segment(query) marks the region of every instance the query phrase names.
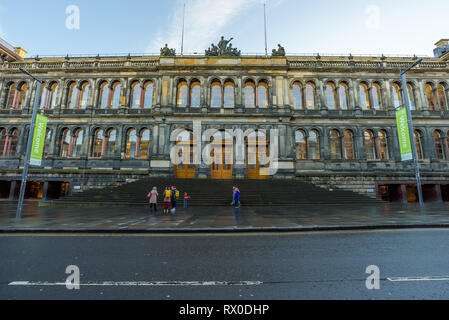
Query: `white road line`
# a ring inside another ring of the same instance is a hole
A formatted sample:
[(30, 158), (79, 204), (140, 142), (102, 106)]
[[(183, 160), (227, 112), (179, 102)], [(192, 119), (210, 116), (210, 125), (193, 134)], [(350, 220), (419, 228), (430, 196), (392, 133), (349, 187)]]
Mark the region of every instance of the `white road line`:
[(425, 281), (449, 281), (449, 276), (444, 276), (442, 277), (404, 277), (390, 278), (386, 278), (391, 282), (406, 282)]
[[(238, 281), (234, 282), (230, 281), (206, 281), (202, 282), (196, 281), (187, 282), (179, 281), (159, 281), (155, 282), (92, 282), (80, 283), (80, 286), (258, 286), (263, 284), (263, 282), (251, 281)], [(66, 286), (66, 282), (41, 282), (19, 281), (15, 281), (8, 284), (10, 286)]]

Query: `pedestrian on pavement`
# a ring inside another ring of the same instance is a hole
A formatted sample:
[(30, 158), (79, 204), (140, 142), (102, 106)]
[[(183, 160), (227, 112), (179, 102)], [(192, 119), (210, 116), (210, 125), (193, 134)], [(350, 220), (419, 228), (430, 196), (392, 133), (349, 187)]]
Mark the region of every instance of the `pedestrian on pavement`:
[(176, 207), (177, 201), (179, 197), (179, 192), (176, 188), (176, 186), (172, 186), (171, 195), (171, 212), (174, 213), (176, 212)]
[(168, 214), (170, 209), (171, 192), (169, 188), (170, 187), (166, 187), (165, 191), (164, 192), (164, 214)]
[(154, 212), (157, 212), (157, 200), (158, 196), (157, 187), (153, 187), (152, 191), (148, 194), (148, 196), (150, 204), (150, 212), (153, 212), (153, 208), (154, 208)]
[(238, 187), (234, 186), (233, 189), (233, 200), (231, 204), (232, 205), (236, 208), (240, 208), (240, 189), (239, 191)]
[(187, 208), (188, 204), (188, 199), (192, 198), (189, 196), (188, 195), (186, 191), (184, 194), (184, 208)]

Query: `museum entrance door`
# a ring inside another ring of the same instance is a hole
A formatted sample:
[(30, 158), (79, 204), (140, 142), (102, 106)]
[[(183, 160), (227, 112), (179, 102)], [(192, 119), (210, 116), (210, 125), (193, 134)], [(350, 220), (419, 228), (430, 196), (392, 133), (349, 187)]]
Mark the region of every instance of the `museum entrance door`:
[(195, 179), (196, 175), (196, 169), (197, 167), (196, 162), (197, 150), (196, 142), (193, 137), (193, 133), (189, 131), (183, 131), (178, 137), (176, 142), (175, 151), (177, 155), (177, 162), (174, 166), (174, 172), (175, 178), (180, 179)]
[(246, 155), (247, 169), (248, 179), (253, 180), (264, 180), (269, 179), (269, 161), (268, 163), (269, 155), (269, 143), (268, 139), (264, 133), (260, 131), (256, 131), (248, 135), (246, 139)]
[(219, 180), (228, 180), (232, 179), (233, 175), (233, 137), (228, 133), (224, 131), (219, 131), (212, 137), (211, 146), (211, 178)]

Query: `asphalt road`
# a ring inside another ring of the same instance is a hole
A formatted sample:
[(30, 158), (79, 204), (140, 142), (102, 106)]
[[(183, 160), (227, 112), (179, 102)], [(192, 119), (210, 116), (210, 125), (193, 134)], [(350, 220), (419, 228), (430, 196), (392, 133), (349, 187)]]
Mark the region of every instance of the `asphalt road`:
[[(164, 235), (26, 235), (0, 234), (0, 299), (101, 299), (212, 300), (349, 299), (449, 299), (449, 230), (422, 230), (298, 233), (294, 234)], [(64, 284), (68, 276), (65, 272), (68, 265), (79, 266), (81, 286), (79, 290), (68, 290)], [(366, 268), (374, 264), (380, 268), (380, 290), (368, 290), (365, 285), (367, 277)], [(420, 277), (401, 281), (390, 281), (404, 277)], [(427, 279), (422, 277), (444, 277)]]

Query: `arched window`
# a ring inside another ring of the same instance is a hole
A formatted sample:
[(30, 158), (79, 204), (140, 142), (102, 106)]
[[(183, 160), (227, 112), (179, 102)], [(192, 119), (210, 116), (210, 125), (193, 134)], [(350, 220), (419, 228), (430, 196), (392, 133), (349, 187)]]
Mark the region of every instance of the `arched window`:
[(110, 129), (105, 137), (107, 142), (106, 151), (106, 156), (109, 157), (113, 157), (115, 154), (116, 149), (116, 145), (117, 133), (115, 129)]
[(439, 130), (435, 130), (433, 134), (434, 141), (437, 158), (437, 159), (442, 160), (446, 159), (445, 155), (443, 143), (443, 138), (442, 140), (441, 134)]
[(82, 150), (84, 142), (84, 131), (81, 129), (77, 129), (74, 134), (73, 137), (73, 145), (72, 157), (81, 157), (82, 153)]
[[(48, 98), (48, 94), (49, 92), (47, 87), (47, 83), (43, 82), (42, 84), (42, 88), (40, 93), (39, 100), (38, 104), (40, 109), (44, 109), (46, 107)], [(36, 94), (38, 94), (37, 92)]]
[(144, 85), (144, 98), (143, 107), (148, 109), (153, 107), (154, 86), (154, 85), (152, 81), (146, 81)]
[(297, 82), (295, 82), (294, 84), (293, 82), (292, 88), (293, 104), (294, 110), (299, 110), (303, 109), (303, 92), (301, 83)]
[(234, 108), (235, 106), (235, 87), (233, 82), (231, 81), (226, 81), (224, 87), (224, 107), (227, 108)]
[(336, 130), (332, 130), (330, 134), (330, 141), (331, 149), (330, 151), (331, 159), (336, 160), (338, 160), (342, 158), (341, 140), (339, 132)]
[(116, 109), (121, 105), (121, 86), (120, 82), (115, 82), (112, 87), (111, 89), (112, 91), (112, 95), (111, 102), (110, 104), (111, 108)]
[(367, 84), (363, 83), (360, 83), (359, 88), (360, 104), (362, 109), (365, 110), (370, 110), (371, 108), (369, 97), (369, 93)]
[(337, 105), (336, 94), (335, 85), (332, 83), (330, 82), (326, 84), (326, 94), (327, 106), (329, 110), (335, 110), (337, 109)]
[(340, 109), (344, 110), (348, 110), (349, 103), (348, 94), (348, 86), (344, 83), (340, 83), (338, 89), (338, 95), (339, 105)]
[(258, 85), (257, 91), (258, 101), (258, 107), (261, 108), (266, 108), (269, 106), (268, 97), (268, 84), (264, 81), (260, 81)]
[(95, 132), (94, 136), (94, 140), (92, 154), (93, 157), (98, 158), (102, 157), (103, 153), (103, 148), (104, 134), (102, 129), (97, 129)]
[(312, 130), (309, 132), (308, 143), (308, 153), (309, 159), (314, 160), (319, 160), (320, 158), (320, 149), (319, 138), (319, 134), (316, 130)]
[(137, 81), (135, 81), (131, 86), (131, 108), (133, 109), (137, 109), (142, 107), (142, 88), (139, 82)]
[(10, 134), (8, 138), (9, 142), (9, 145), (7, 151), (7, 156), (16, 156), (17, 151), (17, 147), (19, 135), (19, 131), (18, 129), (14, 129), (10, 131)]
[(139, 150), (138, 158), (143, 159), (148, 159), (149, 157), (150, 137), (150, 130), (148, 129), (143, 129), (141, 132), (140, 137), (140, 141), (138, 150)]
[(407, 86), (410, 102), (410, 109), (412, 110), (416, 110), (415, 94), (415, 90), (412, 84), (408, 83)]
[(245, 85), (244, 86), (244, 103), (246, 108), (254, 108), (256, 104), (255, 103), (255, 86), (254, 82), (250, 81), (246, 81)]
[(447, 106), (446, 91), (444, 84), (440, 83), (438, 86), (438, 93), (437, 91), (439, 105), (441, 109), (446, 110), (447, 110)]
[(222, 91), (221, 82), (217, 81), (213, 81), (211, 85), (211, 100), (210, 102), (211, 108), (221, 108), (222, 104)]
[(177, 88), (177, 107), (182, 108), (183, 108), (187, 107), (188, 97), (188, 89), (187, 82), (183, 80), (179, 82)]
[(311, 110), (315, 110), (316, 106), (315, 105), (315, 87), (314, 83), (310, 82), (307, 82), (305, 88), (305, 97), (306, 105), (307, 109)]
[(427, 101), (428, 106), (430, 110), (434, 111), (436, 109), (435, 106), (435, 102), (433, 88), (431, 84), (429, 83), (428, 82), (425, 86)]
[(78, 107), (83, 109), (87, 107), (89, 95), (90, 93), (90, 86), (88, 82), (84, 82), (83, 84), (82, 82), (81, 88), (79, 101), (79, 105)]
[(100, 88), (99, 93), (100, 91), (99, 100), (100, 108), (102, 109), (106, 109), (108, 106), (109, 88), (108, 83), (106, 82), (102, 82), (100, 86)]
[(373, 104), (373, 108), (376, 110), (382, 110), (382, 101), (381, 88), (379, 84), (377, 83), (373, 83), (371, 91), (372, 100)]
[(6, 154), (6, 146), (7, 134), (5, 129), (4, 128), (0, 128), (0, 154), (3, 156), (7, 155)]
[(57, 102), (57, 98), (59, 87), (58, 83), (53, 83), (50, 88), (50, 90), (48, 102), (48, 107), (52, 109), (55, 108)]
[(126, 158), (135, 158), (137, 154), (136, 148), (137, 144), (137, 137), (136, 130), (134, 129), (129, 129), (127, 134), (126, 149)]
[(352, 131), (349, 130), (345, 130), (344, 132), (343, 143), (343, 159), (348, 160), (353, 160), (354, 158), (354, 152), (353, 135)]
[(304, 131), (302, 130), (297, 130), (296, 133), (296, 138), (297, 152), (298, 158), (299, 160), (303, 160), (308, 159), (307, 149), (306, 136)]
[(201, 105), (201, 83), (198, 81), (193, 81), (191, 84), (190, 101), (190, 107), (194, 107), (193, 108), (202, 106)]
[(48, 154), (50, 150), (50, 147), (52, 135), (52, 130), (47, 128), (46, 132), (45, 145), (44, 143), (43, 154), (43, 158), (47, 158)]
[(395, 108), (399, 108), (402, 104), (401, 88), (400, 88), (399, 84), (395, 83), (393, 83), (392, 88), (392, 95), (393, 105)]
[(7, 99), (6, 108), (13, 108), (16, 96), (17, 96), (16, 84), (14, 83), (13, 83), (9, 85), (7, 93)]
[(365, 147), (366, 156), (367, 160), (373, 160), (377, 159), (376, 149), (375, 144), (374, 135), (372, 131), (368, 130), (367, 129), (364, 133)]
[(385, 131), (384, 130), (380, 130), (377, 137), (376, 142), (377, 155), (377, 159), (384, 160), (388, 160), (389, 158), (388, 148), (387, 139), (387, 135)]
[(71, 133), (69, 129), (64, 129), (61, 136), (60, 149), (60, 156), (63, 157), (69, 157), (71, 156), (70, 151), (71, 151), (70, 148), (73, 141)]
[(75, 82), (72, 82), (69, 87), (68, 96), (67, 105), (69, 109), (75, 109), (76, 107), (78, 91), (78, 89)]
[(25, 97), (28, 89), (28, 84), (23, 82), (19, 88), (19, 97), (17, 102), (16, 103), (15, 107), (19, 109), (22, 109), (25, 101)]
[(424, 158), (423, 153), (423, 149), (421, 135), (419, 131), (415, 131), (414, 133), (415, 141), (417, 152), (417, 156), (419, 160), (423, 160)]

